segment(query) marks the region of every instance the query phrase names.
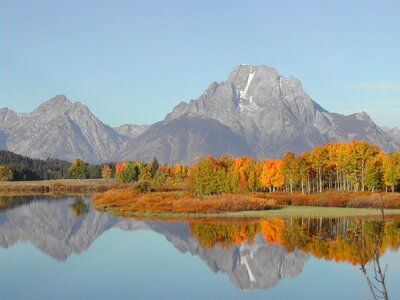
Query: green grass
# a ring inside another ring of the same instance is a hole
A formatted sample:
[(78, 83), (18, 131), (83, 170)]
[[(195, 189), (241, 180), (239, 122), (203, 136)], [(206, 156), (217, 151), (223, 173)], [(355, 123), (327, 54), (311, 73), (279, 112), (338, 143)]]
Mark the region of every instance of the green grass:
[[(108, 213), (119, 216), (134, 216), (141, 217), (164, 218), (177, 218), (181, 219), (190, 218), (244, 218), (271, 218), (278, 217), (282, 218), (293, 217), (366, 217), (381, 216), (381, 212), (379, 209), (365, 208), (347, 208), (325, 207), (293, 206), (281, 206), (277, 209), (261, 211), (243, 211), (239, 212), (211, 213), (209, 214), (205, 213), (193, 214), (183, 213), (161, 212), (120, 212), (113, 210), (106, 210)], [(385, 209), (384, 211), (385, 215), (400, 215), (400, 209)]]

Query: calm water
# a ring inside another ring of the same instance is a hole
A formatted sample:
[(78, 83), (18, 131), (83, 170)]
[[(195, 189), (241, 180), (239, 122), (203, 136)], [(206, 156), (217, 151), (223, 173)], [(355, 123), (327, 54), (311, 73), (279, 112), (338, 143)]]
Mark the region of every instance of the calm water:
[(173, 222), (119, 218), (92, 210), (89, 198), (69, 197), (50, 200), (42, 197), (32, 198), (24, 197), (12, 200), (0, 196), (0, 299), (204, 299), (373, 299), (368, 282), (361, 269), (363, 265), (371, 281), (381, 292), (384, 286), (374, 278), (374, 266), (387, 267), (385, 282), (390, 299), (400, 299), (400, 256), (398, 249), (400, 242), (400, 225), (397, 220), (375, 221), (368, 220), (318, 219), (278, 219), (229, 222), (225, 220), (214, 221), (204, 220)]

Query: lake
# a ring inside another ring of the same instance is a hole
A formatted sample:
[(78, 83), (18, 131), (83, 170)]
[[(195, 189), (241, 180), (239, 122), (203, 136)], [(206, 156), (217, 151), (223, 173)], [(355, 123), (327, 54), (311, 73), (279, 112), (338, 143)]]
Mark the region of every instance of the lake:
[[(90, 198), (77, 196), (54, 198), (39, 196), (31, 197), (0, 197), (0, 299), (97, 299), (317, 299), (373, 299), (372, 293), (379, 295), (386, 288), (390, 299), (400, 299), (400, 255), (398, 251), (400, 244), (400, 219), (389, 218), (375, 220), (367, 219), (276, 219), (207, 220), (167, 221), (115, 217), (90, 209)], [(384, 283), (380, 278), (387, 269)]]

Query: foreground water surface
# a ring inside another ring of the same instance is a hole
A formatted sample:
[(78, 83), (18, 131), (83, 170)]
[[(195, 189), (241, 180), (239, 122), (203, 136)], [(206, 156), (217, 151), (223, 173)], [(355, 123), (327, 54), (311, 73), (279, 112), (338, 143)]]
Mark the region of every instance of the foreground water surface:
[(374, 220), (340, 219), (273, 219), (209, 220), (167, 221), (120, 218), (98, 212), (90, 208), (90, 198), (77, 196), (57, 198), (35, 197), (0, 198), (0, 299), (218, 299), (374, 299), (374, 295), (383, 297), (386, 289), (389, 299), (400, 299), (400, 255), (398, 251), (400, 244), (400, 219), (387, 218)]

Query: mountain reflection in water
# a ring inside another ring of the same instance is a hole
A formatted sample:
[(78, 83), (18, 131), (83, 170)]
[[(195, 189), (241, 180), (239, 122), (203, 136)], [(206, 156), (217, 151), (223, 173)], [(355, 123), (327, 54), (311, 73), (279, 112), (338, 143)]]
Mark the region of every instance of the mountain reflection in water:
[(232, 283), (239, 289), (267, 289), (274, 286), (284, 277), (293, 277), (301, 273), (305, 262), (312, 256), (338, 262), (344, 262), (359, 266), (367, 279), (372, 295), (383, 295), (385, 266), (380, 266), (381, 276), (375, 270), (369, 271), (368, 266), (378, 268), (379, 258), (387, 249), (398, 250), (400, 243), (399, 219), (389, 218), (385, 220), (303, 218), (277, 219), (197, 219), (177, 221), (142, 220), (131, 218), (119, 218), (90, 209), (89, 199), (80, 197), (61, 198), (57, 200), (40, 197), (19, 197), (12, 199), (2, 197), (0, 203), (0, 247), (9, 248), (19, 242), (30, 243), (48, 255), (58, 260), (65, 260), (73, 253), (80, 253), (88, 249), (95, 240), (110, 228), (119, 228), (126, 231), (149, 230), (162, 234), (181, 252), (188, 252), (201, 258), (213, 271), (227, 274)]

